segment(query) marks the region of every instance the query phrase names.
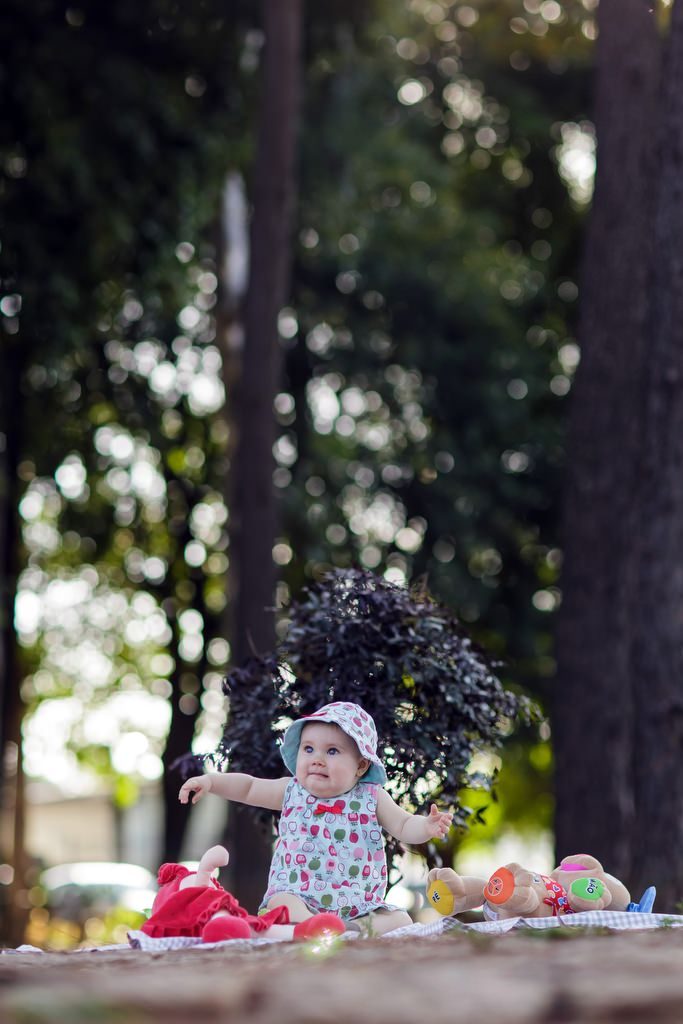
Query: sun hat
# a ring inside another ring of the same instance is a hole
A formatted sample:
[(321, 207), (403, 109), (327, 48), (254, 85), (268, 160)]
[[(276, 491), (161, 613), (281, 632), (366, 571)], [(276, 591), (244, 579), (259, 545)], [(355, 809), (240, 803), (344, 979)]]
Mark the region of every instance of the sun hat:
[(349, 702), (333, 702), (322, 707), (313, 713), (298, 720), (288, 727), (284, 735), (280, 750), (284, 763), (291, 773), (295, 774), (297, 755), (304, 726), (311, 722), (325, 722), (337, 725), (355, 742), (362, 757), (370, 761), (371, 765), (360, 780), (365, 783), (376, 783), (383, 785), (387, 780), (387, 775), (377, 752), (377, 731), (372, 717), (357, 704)]

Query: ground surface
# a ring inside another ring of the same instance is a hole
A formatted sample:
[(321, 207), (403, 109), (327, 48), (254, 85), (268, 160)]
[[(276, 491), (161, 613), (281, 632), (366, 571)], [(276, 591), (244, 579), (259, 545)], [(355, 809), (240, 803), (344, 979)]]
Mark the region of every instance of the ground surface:
[(298, 944), (282, 944), (241, 951), (222, 948), (155, 953), (124, 950), (92, 953), (12, 954), (0, 956), (0, 1021), (4, 1024), (204, 1024), (389, 1024), (421, 1024), (428, 1021), (516, 1024), (591, 1022), (683, 1023), (683, 929), (596, 935), (569, 930), (490, 937), (463, 932), (431, 939), (363, 940), (345, 944), (324, 958)]

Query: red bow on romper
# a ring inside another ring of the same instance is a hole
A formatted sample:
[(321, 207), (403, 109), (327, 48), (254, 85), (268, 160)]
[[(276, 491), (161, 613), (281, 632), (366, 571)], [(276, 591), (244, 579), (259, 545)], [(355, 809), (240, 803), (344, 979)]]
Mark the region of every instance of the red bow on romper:
[(320, 802), (315, 809), (314, 815), (320, 815), (325, 813), (338, 814), (343, 813), (344, 807), (344, 801), (338, 800), (332, 805), (328, 805)]

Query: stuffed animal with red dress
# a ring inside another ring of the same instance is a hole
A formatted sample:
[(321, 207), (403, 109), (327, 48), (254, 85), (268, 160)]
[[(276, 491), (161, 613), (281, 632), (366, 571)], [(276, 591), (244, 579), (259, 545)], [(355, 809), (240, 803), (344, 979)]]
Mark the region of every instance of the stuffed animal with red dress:
[(427, 898), (430, 904), (441, 913), (447, 916), (482, 907), (484, 916), (491, 920), (509, 919), (515, 917), (539, 918), (561, 916), (589, 910), (602, 910), (651, 912), (655, 896), (655, 887), (647, 888), (639, 903), (632, 902), (629, 892), (621, 881), (605, 871), (598, 859), (586, 854), (574, 854), (563, 859), (549, 875), (531, 871), (512, 861), (495, 871), (488, 880), (473, 876), (460, 876), (451, 868), (432, 869), (428, 876)]
[(216, 869), (228, 865), (229, 853), (223, 846), (214, 846), (203, 855), (195, 872), (180, 864), (166, 863), (160, 867), (157, 878), (159, 889), (153, 904), (151, 915), (140, 929), (152, 938), (176, 936), (200, 937), (204, 943), (261, 937), (282, 941), (318, 938), (322, 935), (338, 935), (345, 931), (345, 925), (335, 913), (321, 913), (295, 925), (289, 924), (289, 914), (286, 907), (280, 906), (259, 915), (249, 914), (228, 891), (223, 888), (214, 876)]

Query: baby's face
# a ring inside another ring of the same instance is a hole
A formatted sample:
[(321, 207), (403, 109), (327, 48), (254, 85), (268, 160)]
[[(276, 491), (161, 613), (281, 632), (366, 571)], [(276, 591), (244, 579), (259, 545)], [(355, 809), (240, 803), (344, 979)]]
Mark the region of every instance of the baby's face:
[(352, 788), (369, 767), (369, 762), (361, 757), (357, 745), (339, 726), (329, 723), (307, 723), (302, 730), (296, 765), (296, 776), (299, 781), (310, 793), (319, 798), (339, 796)]

